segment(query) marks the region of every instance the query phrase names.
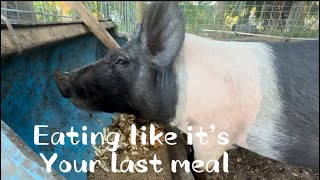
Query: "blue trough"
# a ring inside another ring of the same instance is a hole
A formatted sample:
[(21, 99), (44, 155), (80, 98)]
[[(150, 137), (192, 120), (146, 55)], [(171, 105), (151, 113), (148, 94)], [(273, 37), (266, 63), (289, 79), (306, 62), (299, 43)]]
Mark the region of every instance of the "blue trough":
[[(103, 113), (93, 114), (93, 117), (87, 112), (78, 109), (67, 100), (62, 97), (57, 88), (54, 82), (53, 75), (55, 70), (71, 70), (93, 62), (101, 58), (107, 51), (104, 46), (93, 34), (87, 33), (87, 34), (59, 41), (52, 44), (35, 48), (21, 54), (2, 58), (1, 63), (1, 117), (2, 121), (1, 142), (2, 159), (1, 166), (1, 171), (8, 171), (9, 165), (15, 166), (19, 171), (24, 169), (25, 173), (9, 173), (0, 175), (6, 179), (27, 179), (27, 176), (36, 179), (47, 179), (42, 173), (44, 163), (40, 157), (40, 161), (33, 160), (26, 156), (25, 151), (20, 146), (22, 143), (32, 150), (31, 157), (33, 153), (37, 155), (35, 159), (39, 158), (41, 153), (48, 159), (56, 152), (58, 156), (52, 167), (57, 174), (67, 179), (75, 179), (79, 180), (87, 178), (87, 173), (81, 172), (77, 173), (73, 167), (69, 173), (61, 172), (59, 166), (60, 162), (64, 160), (68, 161), (73, 165), (74, 160), (79, 170), (83, 159), (87, 162), (94, 159), (94, 152), (91, 144), (85, 145), (81, 143), (77, 145), (72, 145), (69, 138), (66, 136), (64, 145), (53, 145), (50, 143), (52, 134), (56, 132), (68, 132), (73, 126), (75, 132), (79, 132), (80, 138), (83, 132), (82, 127), (87, 126), (86, 132), (90, 138), (90, 132), (102, 132), (103, 126), (108, 126), (111, 122), (111, 114)], [(47, 136), (40, 137), (40, 142), (44, 143), (48, 141), (49, 145), (36, 145), (34, 142), (34, 129), (35, 125), (45, 125), (49, 127), (40, 127), (40, 134), (47, 134)], [(114, 29), (108, 29), (109, 32), (121, 46), (128, 40), (124, 37), (120, 38), (115, 34)], [(31, 164), (27, 165), (24, 163), (26, 158), (29, 158)], [(16, 136), (19, 140), (13, 140), (12, 136)], [(101, 120), (101, 125), (97, 119)], [(61, 169), (65, 169), (64, 165)]]

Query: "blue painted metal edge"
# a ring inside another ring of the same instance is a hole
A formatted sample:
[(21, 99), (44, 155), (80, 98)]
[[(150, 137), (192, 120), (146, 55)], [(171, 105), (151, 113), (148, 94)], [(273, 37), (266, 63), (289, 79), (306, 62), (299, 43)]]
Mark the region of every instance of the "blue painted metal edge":
[(60, 180), (64, 180), (65, 178), (57, 173), (53, 168), (51, 173), (49, 173), (46, 170), (44, 162), (31, 150), (3, 120), (1, 120), (1, 178), (8, 179), (30, 179), (41, 180), (45, 179)]

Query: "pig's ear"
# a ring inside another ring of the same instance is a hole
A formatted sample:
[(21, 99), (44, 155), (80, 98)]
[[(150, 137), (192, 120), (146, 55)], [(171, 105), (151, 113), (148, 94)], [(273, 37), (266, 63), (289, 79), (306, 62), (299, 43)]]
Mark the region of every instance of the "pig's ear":
[(185, 25), (183, 15), (178, 6), (178, 1), (172, 1), (170, 2), (155, 2), (149, 6), (144, 15), (144, 19), (141, 28), (139, 38), (139, 42), (143, 48), (153, 56), (152, 61), (155, 64), (162, 67), (172, 64), (179, 52), (183, 43), (185, 35)]
[(132, 35), (132, 39), (136, 39), (139, 38), (140, 34), (141, 24), (137, 24), (139, 25), (136, 25), (135, 29)]

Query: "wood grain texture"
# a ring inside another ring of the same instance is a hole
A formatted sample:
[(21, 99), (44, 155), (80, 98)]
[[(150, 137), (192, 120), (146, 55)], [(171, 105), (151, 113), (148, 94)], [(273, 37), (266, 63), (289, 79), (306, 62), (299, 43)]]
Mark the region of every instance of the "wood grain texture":
[[(92, 33), (85, 24), (77, 22), (79, 23), (68, 23), (48, 25), (36, 25), (38, 26), (31, 25), (19, 26), (13, 25), (13, 30), (17, 36), (17, 40), (23, 52), (27, 50), (51, 44), (56, 42), (65, 40), (87, 34)], [(1, 57), (5, 57), (14, 54), (18, 54), (18, 49), (16, 40), (12, 36), (9, 30), (4, 27), (1, 31)], [(110, 21), (106, 22), (100, 22), (100, 26), (105, 29), (112, 28), (114, 27), (114, 24)]]
[(113, 38), (104, 28), (100, 26), (98, 20), (93, 16), (82, 2), (72, 1), (66, 1), (67, 4), (79, 15), (81, 19), (97, 37), (107, 48), (112, 49), (116, 49), (120, 47), (119, 45)]

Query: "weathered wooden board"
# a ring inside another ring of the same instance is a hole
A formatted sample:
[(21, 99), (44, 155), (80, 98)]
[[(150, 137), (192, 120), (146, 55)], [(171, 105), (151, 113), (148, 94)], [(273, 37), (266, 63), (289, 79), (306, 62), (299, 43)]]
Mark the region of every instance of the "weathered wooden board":
[(66, 1), (67, 4), (74, 10), (75, 10), (80, 17), (83, 21), (97, 37), (108, 49), (116, 49), (120, 47), (119, 45), (112, 37), (103, 27), (99, 25), (98, 21), (91, 13), (82, 2), (76, 1)]
[[(41, 25), (37, 25), (21, 26), (12, 25), (15, 33), (17, 34), (17, 41), (13, 38), (11, 32), (6, 28), (1, 28), (1, 58), (10, 55), (18, 53), (18, 47), (17, 42), (23, 50), (23, 51), (50, 44), (76, 37), (87, 34), (92, 33), (87, 26), (83, 23), (73, 23), (69, 24), (63, 23), (64, 24), (44, 25), (46, 24)], [(112, 21), (98, 23), (105, 29), (114, 28), (114, 25)]]

